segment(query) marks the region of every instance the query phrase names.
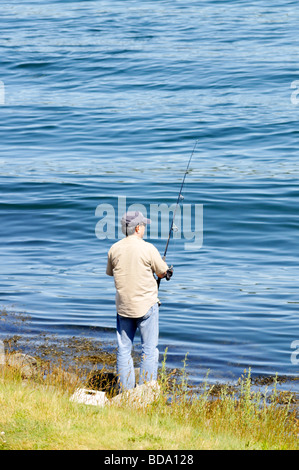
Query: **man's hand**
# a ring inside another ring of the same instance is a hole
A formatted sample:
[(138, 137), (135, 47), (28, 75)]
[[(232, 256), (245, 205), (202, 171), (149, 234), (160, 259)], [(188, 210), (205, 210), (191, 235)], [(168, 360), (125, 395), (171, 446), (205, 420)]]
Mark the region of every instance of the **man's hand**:
[(173, 274), (173, 266), (170, 266), (166, 272), (166, 273), (165, 277), (167, 281), (169, 281)]

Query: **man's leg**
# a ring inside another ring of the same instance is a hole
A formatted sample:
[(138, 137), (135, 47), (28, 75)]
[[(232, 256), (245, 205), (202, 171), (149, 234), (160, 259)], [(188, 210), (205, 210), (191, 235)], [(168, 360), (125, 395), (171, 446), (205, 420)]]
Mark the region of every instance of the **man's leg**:
[(145, 316), (138, 320), (138, 326), (141, 334), (142, 352), (142, 356), (140, 368), (140, 374), (139, 383), (140, 385), (147, 381), (156, 380), (157, 376), (159, 353), (157, 346), (158, 346), (159, 329), (159, 308), (157, 302), (147, 313)]
[(135, 319), (123, 317), (117, 314), (117, 341), (118, 345), (117, 356), (117, 373), (119, 377), (120, 385), (122, 391), (134, 388), (135, 384), (135, 375), (134, 366), (131, 354), (133, 343), (134, 338), (137, 326)]

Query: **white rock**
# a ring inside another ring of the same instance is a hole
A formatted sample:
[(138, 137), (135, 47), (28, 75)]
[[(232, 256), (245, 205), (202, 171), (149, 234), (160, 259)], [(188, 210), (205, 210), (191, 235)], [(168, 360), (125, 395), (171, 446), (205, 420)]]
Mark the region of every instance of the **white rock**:
[(88, 405), (101, 406), (103, 406), (108, 403), (108, 399), (105, 392), (85, 389), (77, 389), (73, 395), (71, 397), (71, 401)]
[(134, 388), (121, 393), (111, 399), (108, 399), (105, 392), (86, 389), (77, 389), (71, 397), (71, 401), (88, 405), (100, 406), (104, 406), (108, 404), (113, 405), (127, 405), (135, 407), (143, 407), (155, 401), (160, 396), (160, 387), (157, 381), (151, 381), (142, 385), (138, 385)]

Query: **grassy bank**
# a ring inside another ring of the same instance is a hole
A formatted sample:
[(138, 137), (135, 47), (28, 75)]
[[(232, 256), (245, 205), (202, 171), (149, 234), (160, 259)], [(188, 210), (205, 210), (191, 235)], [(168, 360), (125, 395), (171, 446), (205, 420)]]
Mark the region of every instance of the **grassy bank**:
[[(278, 406), (273, 397), (269, 398), (251, 390), (250, 376), (241, 379), (238, 396), (224, 387), (219, 397), (212, 400), (208, 391), (203, 389), (202, 393), (191, 399), (182, 380), (179, 386), (174, 383), (170, 385), (168, 376), (162, 371), (161, 382), (162, 393), (157, 401), (143, 408), (133, 410), (129, 405), (98, 407), (80, 404), (70, 401), (70, 397), (76, 385), (64, 379), (66, 375), (57, 373), (49, 380), (36, 376), (31, 379), (23, 380), (18, 370), (5, 366), (0, 373), (0, 449), (103, 449), (107, 450), (124, 449), (128, 450), (151, 449), (161, 450), (206, 449), (298, 449), (298, 422), (287, 406)], [(169, 404), (169, 392), (174, 399)]]

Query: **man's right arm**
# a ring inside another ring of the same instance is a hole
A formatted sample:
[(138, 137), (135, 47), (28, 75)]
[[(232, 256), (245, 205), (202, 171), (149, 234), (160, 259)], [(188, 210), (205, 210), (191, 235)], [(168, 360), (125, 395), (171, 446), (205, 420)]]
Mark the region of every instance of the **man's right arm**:
[(166, 276), (166, 272), (162, 274), (157, 274), (157, 276), (161, 279), (165, 277)]
[(167, 263), (163, 260), (158, 250), (152, 245), (153, 249), (152, 256), (152, 268), (155, 273), (159, 278), (163, 278), (165, 277), (167, 273), (168, 267)]
[(171, 276), (172, 278), (173, 272), (173, 266), (170, 266), (164, 274), (160, 275), (157, 274), (157, 276), (161, 279), (166, 277), (166, 280), (170, 280)]

